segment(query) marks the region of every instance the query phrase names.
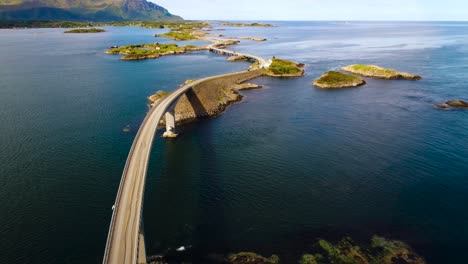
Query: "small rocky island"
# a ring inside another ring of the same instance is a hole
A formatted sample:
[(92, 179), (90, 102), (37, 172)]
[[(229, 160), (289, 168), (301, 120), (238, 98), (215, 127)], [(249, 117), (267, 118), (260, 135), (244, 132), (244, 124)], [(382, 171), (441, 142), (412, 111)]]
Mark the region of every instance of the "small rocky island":
[(183, 54), (188, 52), (201, 50), (205, 50), (208, 48), (205, 46), (200, 46), (202, 47), (191, 45), (183, 46), (179, 46), (176, 44), (168, 44), (152, 43), (147, 44), (142, 44), (122, 46), (114, 46), (108, 49), (105, 53), (108, 54), (118, 54), (125, 55), (120, 58), (122, 60), (134, 60), (155, 59), (163, 56), (179, 54)]
[(80, 28), (78, 29), (74, 29), (63, 32), (65, 33), (99, 33), (106, 32), (106, 30), (97, 28)]
[(457, 108), (466, 109), (468, 109), (468, 103), (467, 101), (459, 100), (451, 100), (447, 101), (443, 104), (439, 104), (435, 105), (436, 108), (444, 110), (449, 110)]
[(319, 88), (326, 89), (335, 89), (340, 88), (357, 87), (366, 84), (364, 80), (357, 76), (346, 74), (339, 72), (333, 71), (329, 71), (324, 73), (321, 77), (313, 82), (313, 85)]
[[(265, 69), (263, 69), (264, 74), (268, 76), (277, 77), (300, 77), (304, 75), (304, 64), (302, 64), (287, 60), (275, 58), (273, 58), (269, 67)], [(252, 69), (258, 68), (258, 61), (251, 66)]]
[(235, 27), (273, 27), (273, 25), (272, 24), (264, 23), (260, 23), (256, 22), (252, 23), (237, 23), (227, 22), (223, 22), (220, 24), (224, 26)]
[(355, 65), (351, 65), (344, 67), (342, 67), (341, 70), (352, 73), (367, 77), (370, 77), (384, 79), (390, 79), (394, 80), (398, 79), (415, 80), (420, 80), (422, 77), (418, 75), (403, 72), (399, 72), (395, 70), (391, 69), (387, 69), (379, 66), (373, 65), (353, 64)]

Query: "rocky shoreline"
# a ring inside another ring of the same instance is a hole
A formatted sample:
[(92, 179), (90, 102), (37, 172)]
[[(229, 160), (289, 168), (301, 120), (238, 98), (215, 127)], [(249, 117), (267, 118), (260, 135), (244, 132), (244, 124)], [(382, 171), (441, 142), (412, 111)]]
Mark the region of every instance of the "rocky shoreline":
[[(367, 243), (356, 243), (351, 237), (345, 237), (338, 241), (332, 242), (323, 239), (319, 239), (311, 243), (303, 254), (297, 261), (288, 263), (310, 264), (412, 264), (424, 264), (427, 262), (407, 244), (402, 241), (388, 239), (378, 236), (373, 236)], [(269, 257), (266, 257), (254, 252), (241, 252), (230, 254), (210, 254), (203, 257), (201, 262), (196, 263), (229, 264), (274, 264), (287, 263), (282, 261), (280, 256), (274, 254)], [(175, 252), (171, 252), (166, 255), (150, 256), (150, 264), (187, 263), (191, 263), (191, 247), (188, 252), (181, 253)]]

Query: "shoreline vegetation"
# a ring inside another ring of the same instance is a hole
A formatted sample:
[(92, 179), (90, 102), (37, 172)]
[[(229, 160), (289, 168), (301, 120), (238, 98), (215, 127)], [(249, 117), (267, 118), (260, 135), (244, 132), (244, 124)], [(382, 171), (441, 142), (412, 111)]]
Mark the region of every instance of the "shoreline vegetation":
[(146, 28), (171, 29), (176, 29), (180, 30), (187, 29), (200, 29), (211, 26), (208, 23), (199, 21), (181, 20), (169, 20), (147, 21), (128, 21), (106, 22), (77, 21), (44, 20), (22, 20), (20, 21), (0, 21), (0, 28), (83, 28), (92, 27), (115, 26), (120, 26), (118, 27), (126, 26)]
[[(332, 242), (322, 239), (318, 240), (306, 249), (298, 260), (292, 263), (307, 264), (426, 264), (426, 261), (407, 244), (398, 240), (391, 240), (378, 236), (373, 236), (367, 243), (356, 243), (351, 237), (346, 237), (336, 242)], [(212, 254), (205, 256), (204, 262), (209, 263), (242, 264), (275, 264), (286, 263), (281, 260), (280, 256), (274, 254), (269, 257), (263, 256), (255, 252), (241, 252), (224, 255)], [(172, 263), (176, 259), (178, 264), (185, 261), (190, 262), (191, 252), (182, 256), (176, 252), (169, 252), (165, 255), (159, 255), (150, 257), (150, 264), (155, 264)]]
[(63, 32), (66, 33), (79, 34), (84, 33), (101, 33), (106, 32), (106, 30), (97, 28), (80, 28), (78, 29), (74, 29)]

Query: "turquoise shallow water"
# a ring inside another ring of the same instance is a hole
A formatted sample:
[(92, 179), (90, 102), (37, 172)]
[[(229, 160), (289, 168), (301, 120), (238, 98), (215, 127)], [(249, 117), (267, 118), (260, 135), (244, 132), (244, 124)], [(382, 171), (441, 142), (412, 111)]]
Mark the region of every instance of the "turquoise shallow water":
[[(302, 252), (319, 237), (333, 240), (348, 235), (363, 241), (376, 234), (408, 242), (431, 263), (464, 263), (468, 242), (468, 111), (438, 111), (431, 106), (452, 98), (467, 99), (468, 45), (468, 23), (382, 23), (359, 22), (343, 25), (326, 22), (275, 22), (279, 28), (230, 28), (220, 34), (268, 37), (268, 42), (243, 42), (234, 49), (268, 57), (275, 56), (307, 63), (306, 77), (295, 79), (258, 78), (255, 82), (264, 85), (264, 89), (244, 92), (244, 101), (231, 106), (222, 116), (183, 127), (181, 136), (174, 141), (156, 140), (151, 158), (145, 196), (144, 218), (148, 253), (158, 254), (181, 245), (193, 245), (194, 255), (201, 255), (249, 250), (267, 254), (277, 253), (287, 263), (295, 263)], [(185, 80), (246, 69), (247, 63), (227, 63), (224, 57), (204, 52), (138, 62), (124, 62), (113, 56), (101, 54), (107, 46), (156, 41), (152, 36), (157, 30), (124, 27), (108, 29), (108, 33), (92, 35), (66, 35), (59, 29), (0, 30), (0, 183), (0, 263), (97, 263), (101, 261), (113, 204), (124, 163), (137, 129), (147, 110), (146, 97), (158, 90), (172, 90)], [(368, 85), (358, 89), (324, 91), (313, 88), (310, 83), (324, 71), (357, 62), (378, 64), (424, 75), (420, 82), (368, 80)], [(132, 132), (126, 134), (121, 131), (129, 124)]]

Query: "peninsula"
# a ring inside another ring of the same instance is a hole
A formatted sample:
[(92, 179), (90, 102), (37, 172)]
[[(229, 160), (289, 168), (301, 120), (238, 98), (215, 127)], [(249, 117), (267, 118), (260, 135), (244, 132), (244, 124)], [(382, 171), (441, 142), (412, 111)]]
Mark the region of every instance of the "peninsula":
[(359, 77), (334, 71), (329, 71), (324, 73), (321, 77), (313, 82), (313, 85), (319, 88), (326, 89), (335, 89), (339, 88), (358, 87), (367, 83)]
[(392, 79), (394, 80), (399, 79), (414, 80), (418, 80), (422, 78), (421, 76), (409, 73), (401, 72), (391, 69), (387, 69), (379, 66), (373, 65), (353, 64), (355, 65), (351, 65), (344, 67), (342, 67), (341, 70), (352, 73), (367, 77), (379, 78), (382, 79)]

